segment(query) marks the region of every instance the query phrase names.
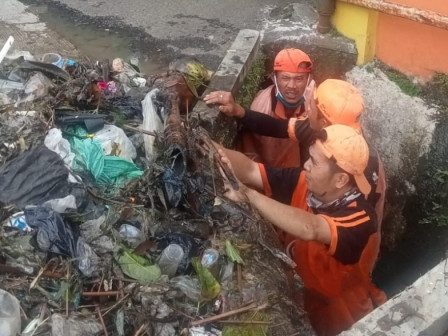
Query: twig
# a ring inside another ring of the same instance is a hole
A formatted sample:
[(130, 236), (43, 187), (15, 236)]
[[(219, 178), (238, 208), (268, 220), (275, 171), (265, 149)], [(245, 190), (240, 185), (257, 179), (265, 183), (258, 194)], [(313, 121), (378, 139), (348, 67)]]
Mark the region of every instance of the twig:
[(106, 328), (103, 317), (101, 313), (101, 311), (98, 305), (97, 304), (96, 308), (98, 315), (104, 331), (105, 336), (108, 336), (107, 328)]
[(137, 331), (134, 335), (134, 336), (138, 336), (142, 333), (144, 329), (146, 329), (148, 325), (146, 324), (148, 323), (144, 323)]
[[(66, 290), (66, 316), (68, 319), (69, 313), (69, 285)], [(69, 282), (70, 276), (69, 278), (70, 272), (70, 263), (68, 263), (67, 270), (67, 282)]]
[(291, 334), (287, 336), (297, 336), (301, 334), (303, 332), (298, 331), (300, 332), (296, 332), (292, 334)]
[(34, 287), (40, 278), (44, 273), (46, 269), (47, 265), (44, 266), (44, 267), (40, 269), (37, 275), (33, 281), (32, 281), (30, 285), (30, 289), (34, 288)]
[(243, 297), (243, 292), (242, 275), (242, 271), (241, 264), (239, 263), (237, 263), (237, 274), (238, 288), (240, 299), (240, 303), (242, 303)]
[(268, 307), (267, 303), (261, 304), (263, 305), (258, 306), (254, 303), (253, 303), (248, 306), (230, 311), (201, 320), (194, 321), (189, 325), (194, 326), (196, 326), (215, 321), (219, 320), (223, 318), (235, 315), (254, 309), (260, 310), (264, 309)]
[(194, 320), (195, 318), (185, 313), (180, 310), (175, 308), (176, 307), (170, 306), (170, 308), (174, 310), (174, 311), (187, 318), (191, 320)]
[(155, 132), (144, 130), (140, 128), (136, 128), (131, 126), (125, 125), (124, 125), (121, 127), (127, 129), (142, 133), (147, 135), (154, 136), (154, 137), (158, 135)]
[(112, 310), (120, 304), (127, 298), (128, 298), (130, 294), (128, 294), (125, 296), (112, 306), (109, 308), (107, 308), (107, 309), (103, 315), (104, 316), (105, 316)]
[(90, 297), (111, 296), (115, 296), (120, 294), (120, 291), (109, 291), (107, 292), (83, 292), (82, 295), (86, 297)]

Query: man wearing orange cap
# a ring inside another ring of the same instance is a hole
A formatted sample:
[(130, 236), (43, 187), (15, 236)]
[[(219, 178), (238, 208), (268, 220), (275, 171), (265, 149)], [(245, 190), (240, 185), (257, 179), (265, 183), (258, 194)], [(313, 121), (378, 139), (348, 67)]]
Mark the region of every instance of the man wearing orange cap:
[[(228, 116), (235, 117), (241, 122), (243, 128), (266, 137), (287, 138), (294, 142), (296, 147), (300, 149), (300, 155), (304, 163), (308, 156), (308, 149), (314, 133), (327, 126), (335, 124), (340, 124), (349, 126), (360, 132), (361, 130), (360, 119), (364, 109), (364, 103), (360, 92), (352, 85), (346, 81), (334, 79), (327, 79), (318, 86), (313, 95), (308, 101), (309, 105), (307, 118), (278, 119), (264, 114), (243, 108), (235, 102), (231, 93), (224, 92), (222, 99), (217, 92), (213, 92), (204, 98), (207, 103), (218, 103), (220, 111)], [(365, 175), (371, 186), (371, 191), (368, 196), (369, 201), (375, 209), (379, 225), (382, 221), (386, 187), (384, 168), (376, 150), (371, 149), (368, 165), (365, 171)]]
[[(314, 81), (311, 77), (312, 63), (308, 55), (299, 49), (283, 49), (277, 55), (274, 61), (272, 79), (274, 84), (263, 90), (258, 93), (251, 105), (251, 110), (257, 111), (276, 118), (283, 119), (302, 117), (306, 115), (306, 106), (312, 95), (315, 85)], [(265, 163), (270, 165), (286, 167), (297, 166), (300, 164), (300, 156), (299, 149), (295, 141), (287, 139), (276, 139), (271, 137), (267, 137), (244, 130), (242, 130), (238, 143), (238, 149), (255, 161)]]
[[(234, 170), (236, 176), (242, 183), (237, 191), (225, 182), (225, 196), (234, 201), (247, 201), (267, 220), (283, 231), (288, 233), (287, 240), (288, 250), (297, 265), (296, 270), (305, 283), (304, 301), (310, 320), (318, 335), (335, 335), (346, 329), (386, 300), (385, 294), (374, 286), (370, 277), (378, 252), (376, 248), (380, 235), (374, 210), (365, 197), (370, 191), (370, 186), (364, 174), (369, 157), (368, 146), (361, 134), (350, 127), (342, 125), (331, 125), (318, 132), (315, 142), (310, 147), (310, 157), (305, 163), (303, 168), (275, 168), (254, 162), (239, 152), (223, 149), (219, 151), (222, 162)], [(264, 195), (256, 191), (264, 189)]]

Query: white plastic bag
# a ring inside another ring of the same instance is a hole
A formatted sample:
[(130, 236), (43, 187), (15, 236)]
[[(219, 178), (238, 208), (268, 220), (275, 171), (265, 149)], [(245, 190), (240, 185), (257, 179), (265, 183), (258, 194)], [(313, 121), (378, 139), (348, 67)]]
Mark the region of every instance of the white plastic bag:
[(64, 213), (69, 209), (77, 209), (75, 196), (71, 195), (67, 195), (67, 196), (63, 198), (50, 200), (45, 202), (42, 206), (49, 207), (54, 211), (60, 213)]
[(58, 154), (63, 160), (65, 164), (69, 167), (71, 167), (75, 156), (75, 154), (71, 152), (70, 142), (62, 137), (62, 133), (58, 128), (50, 129), (44, 141), (45, 146), (52, 151)]
[[(155, 97), (159, 90), (158, 89), (154, 89), (147, 93), (142, 103), (143, 111), (143, 120), (142, 129), (145, 130), (155, 132), (162, 131), (164, 127), (164, 122), (158, 114), (156, 107), (153, 102), (153, 98)], [(144, 146), (147, 160), (153, 161), (154, 155), (154, 150), (153, 145), (155, 138), (152, 136), (144, 135)]]
[(137, 156), (135, 147), (126, 135), (122, 129), (113, 125), (105, 125), (103, 129), (95, 133), (93, 139), (101, 144), (105, 155), (111, 155), (120, 157), (124, 159), (132, 161)]
[(15, 336), (21, 332), (20, 304), (16, 297), (7, 292), (0, 288), (0, 332), (2, 336)]

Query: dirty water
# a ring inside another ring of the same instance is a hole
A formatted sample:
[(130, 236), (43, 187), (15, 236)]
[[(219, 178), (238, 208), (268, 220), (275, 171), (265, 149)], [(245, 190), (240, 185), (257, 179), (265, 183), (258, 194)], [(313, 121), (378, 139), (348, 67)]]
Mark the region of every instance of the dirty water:
[(148, 75), (157, 74), (166, 71), (168, 63), (161, 60), (160, 55), (152, 56), (145, 51), (143, 46), (139, 46), (136, 35), (127, 34), (122, 31), (115, 29), (103, 27), (92, 23), (80, 22), (76, 22), (71, 15), (51, 6), (42, 5), (36, 6), (31, 5), (30, 10), (36, 13), (42, 21), (46, 23), (47, 27), (52, 30), (71, 43), (79, 50), (81, 55), (87, 57), (91, 60), (100, 60), (107, 59), (112, 60), (118, 57), (123, 59), (128, 62), (133, 59), (138, 59), (138, 65), (141, 72)]

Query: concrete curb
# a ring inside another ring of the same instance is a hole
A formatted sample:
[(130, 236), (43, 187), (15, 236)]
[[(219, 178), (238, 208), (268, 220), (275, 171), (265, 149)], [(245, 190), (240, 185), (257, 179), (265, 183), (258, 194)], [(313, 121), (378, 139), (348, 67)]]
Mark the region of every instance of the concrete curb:
[(434, 336), (445, 335), (448, 330), (448, 259), (445, 259), (431, 270), (418, 279), (414, 284), (359, 321), (348, 331), (341, 333), (342, 336), (368, 336), (373, 335), (378, 336), (382, 335), (393, 336), (404, 335), (408, 336), (419, 335), (428, 335)]
[[(260, 33), (255, 30), (244, 29), (239, 32), (231, 47), (227, 52), (216, 72), (212, 78), (208, 87), (204, 93), (203, 96), (212, 91), (220, 90), (225, 91), (230, 91), (234, 96), (241, 87), (253, 61), (257, 54), (260, 46)], [(192, 112), (191, 121), (193, 125), (200, 126), (206, 129), (212, 136), (214, 140), (229, 146), (233, 140), (236, 134), (237, 126), (235, 120), (222, 115), (216, 107), (209, 107), (202, 101), (199, 100)]]

